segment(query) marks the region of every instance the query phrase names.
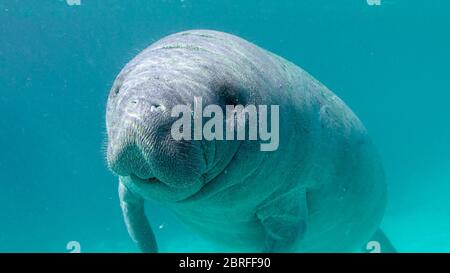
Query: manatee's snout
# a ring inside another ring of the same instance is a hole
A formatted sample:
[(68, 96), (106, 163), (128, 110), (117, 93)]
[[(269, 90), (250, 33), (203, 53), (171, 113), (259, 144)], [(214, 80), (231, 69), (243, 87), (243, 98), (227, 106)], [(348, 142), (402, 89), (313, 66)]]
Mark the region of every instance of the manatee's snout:
[(109, 168), (116, 174), (123, 177), (129, 177), (137, 183), (159, 182), (172, 188), (183, 189), (199, 184), (203, 181), (201, 176), (205, 171), (206, 165), (201, 144), (193, 141), (175, 140), (171, 135), (171, 127), (176, 119), (171, 117), (170, 106), (178, 103), (171, 100), (174, 96), (160, 95), (150, 83), (146, 88), (131, 88), (123, 90), (116, 95), (113, 90), (108, 100), (107, 117), (107, 130), (108, 136), (107, 159)]
[(113, 172), (121, 176), (135, 176), (141, 179), (146, 179), (153, 178), (154, 174), (149, 163), (148, 155), (151, 150), (152, 143), (150, 143), (147, 135), (152, 133), (152, 114), (154, 117), (156, 111), (160, 111), (163, 106), (162, 104), (150, 101), (138, 96), (126, 96), (117, 101), (117, 106), (111, 111), (115, 113), (110, 116), (108, 124), (108, 142), (107, 159), (109, 167)]

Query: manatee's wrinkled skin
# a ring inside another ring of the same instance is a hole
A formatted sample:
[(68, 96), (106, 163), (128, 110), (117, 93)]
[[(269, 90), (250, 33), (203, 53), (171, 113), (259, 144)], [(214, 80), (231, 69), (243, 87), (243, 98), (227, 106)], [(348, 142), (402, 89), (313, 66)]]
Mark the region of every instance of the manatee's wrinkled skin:
[[(364, 127), (357, 117), (337, 96), (299, 67), (236, 36), (215, 31), (193, 30), (170, 35), (151, 45), (125, 66), (118, 76), (109, 95), (106, 116), (108, 136), (108, 165), (119, 177), (119, 192), (124, 216), (130, 235), (144, 252), (154, 252), (158, 250), (155, 238), (144, 214), (143, 201), (152, 199), (173, 210), (180, 220), (204, 237), (231, 247), (237, 251), (298, 252), (343, 252), (354, 251), (366, 244), (377, 230), (385, 209), (386, 189), (382, 166)], [(260, 151), (260, 141), (175, 141), (170, 134), (171, 125), (177, 118), (170, 116), (172, 106), (180, 104), (193, 104), (194, 96), (202, 97), (204, 104), (280, 105), (280, 141), (278, 150), (271, 152)]]

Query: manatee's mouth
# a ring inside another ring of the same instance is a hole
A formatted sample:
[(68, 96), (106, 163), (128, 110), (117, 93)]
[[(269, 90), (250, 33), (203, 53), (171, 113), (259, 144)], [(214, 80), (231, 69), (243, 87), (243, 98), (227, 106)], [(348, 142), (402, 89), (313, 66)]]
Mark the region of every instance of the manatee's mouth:
[(121, 181), (131, 188), (136, 190), (144, 199), (151, 200), (156, 200), (166, 202), (181, 202), (198, 193), (203, 187), (205, 183), (196, 183), (189, 187), (183, 188), (178, 188), (173, 186), (169, 183), (161, 180), (155, 177), (139, 177), (133, 174), (126, 175), (128, 176), (123, 176)]
[(130, 178), (134, 181), (139, 183), (152, 184), (157, 183), (161, 183), (165, 184), (163, 182), (155, 177), (145, 178), (141, 178), (133, 174), (130, 174)]

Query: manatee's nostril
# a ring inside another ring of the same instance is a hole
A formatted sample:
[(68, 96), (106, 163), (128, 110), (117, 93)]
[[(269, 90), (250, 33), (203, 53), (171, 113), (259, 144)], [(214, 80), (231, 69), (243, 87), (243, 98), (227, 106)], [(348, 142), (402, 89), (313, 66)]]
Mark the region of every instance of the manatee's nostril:
[(133, 104), (137, 104), (138, 101), (136, 100), (132, 100), (131, 103)]
[(155, 103), (151, 105), (150, 111), (152, 112), (159, 111), (163, 111), (165, 110), (165, 106), (157, 103)]

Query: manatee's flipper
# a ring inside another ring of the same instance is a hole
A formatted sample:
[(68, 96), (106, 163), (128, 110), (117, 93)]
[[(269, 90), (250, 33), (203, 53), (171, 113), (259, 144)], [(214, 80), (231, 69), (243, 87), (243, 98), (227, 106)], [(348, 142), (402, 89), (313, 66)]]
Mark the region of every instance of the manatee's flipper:
[(376, 232), (374, 234), (371, 239), (364, 247), (363, 252), (380, 253), (396, 253), (397, 251), (383, 231), (379, 228), (378, 228)]
[(139, 196), (129, 190), (123, 183), (119, 181), (119, 193), (120, 205), (122, 209), (123, 215), (129, 234), (133, 240), (143, 252), (157, 252), (158, 249), (154, 234), (147, 220), (144, 209), (144, 200)]
[(306, 230), (308, 210), (307, 208), (306, 193), (304, 189), (297, 188), (262, 204), (262, 206), (256, 212), (257, 217), (261, 222), (265, 229), (266, 235), (265, 247), (264, 252), (290, 252), (295, 251), (295, 247), (297, 244), (303, 237)]

